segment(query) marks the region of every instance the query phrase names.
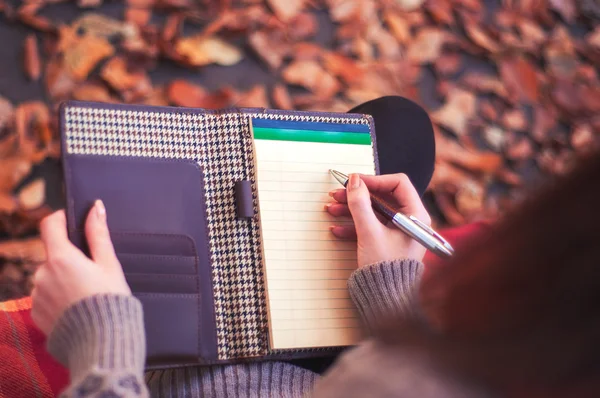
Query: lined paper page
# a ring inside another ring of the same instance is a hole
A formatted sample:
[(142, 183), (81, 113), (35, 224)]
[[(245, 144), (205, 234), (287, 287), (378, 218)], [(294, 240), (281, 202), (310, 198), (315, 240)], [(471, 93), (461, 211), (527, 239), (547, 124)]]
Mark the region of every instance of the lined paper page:
[(324, 209), (324, 205), (332, 201), (327, 192), (342, 187), (327, 171), (331, 168), (346, 172), (374, 173), (374, 162), (370, 138), (366, 144), (351, 144), (332, 142), (310, 142), (270, 139), (261, 139), (262, 134), (257, 134), (258, 129), (254, 127), (260, 210), (267, 289), (271, 349), (282, 349), (349, 345), (357, 343), (361, 336), (359, 321), (348, 293), (347, 284), (348, 277), (356, 268), (356, 243), (337, 240), (328, 229), (333, 224), (351, 224), (351, 218), (341, 221), (329, 215)]

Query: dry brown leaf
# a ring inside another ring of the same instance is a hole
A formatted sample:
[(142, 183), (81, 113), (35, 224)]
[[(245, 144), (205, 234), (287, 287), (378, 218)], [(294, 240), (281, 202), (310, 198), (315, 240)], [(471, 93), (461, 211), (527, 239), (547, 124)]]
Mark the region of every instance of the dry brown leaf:
[(523, 112), (517, 109), (513, 109), (508, 111), (503, 114), (502, 119), (502, 123), (505, 128), (510, 130), (517, 131), (524, 131), (528, 129), (528, 121), (526, 117)]
[(224, 87), (209, 94), (199, 86), (187, 82), (183, 80), (174, 80), (167, 88), (167, 96), (170, 102), (176, 105), (189, 107), (213, 109), (218, 109), (228, 107), (239, 99), (239, 95), (236, 91), (229, 87)]
[(418, 9), (424, 2), (424, 0), (394, 0), (394, 1), (402, 11), (412, 11)]
[(294, 60), (298, 61), (301, 60), (315, 60), (319, 59), (326, 50), (316, 44), (308, 42), (302, 42), (294, 45), (290, 53), (294, 55)]
[(215, 36), (210, 36), (196, 35), (194, 36), (182, 38), (177, 41), (175, 46), (177, 53), (184, 57), (188, 64), (194, 66), (203, 66), (214, 63), (219, 65), (230, 66), (239, 63), (244, 56), (238, 48)]
[(456, 5), (464, 7), (466, 10), (470, 10), (471, 11), (476, 15), (481, 11), (483, 10), (484, 6), (484, 5), (481, 1), (477, 0), (453, 0)]
[(325, 69), (335, 76), (340, 78), (344, 82), (350, 86), (364, 78), (365, 73), (364, 69), (358, 66), (356, 61), (333, 52), (323, 52), (323, 62)]
[(501, 151), (504, 147), (506, 140), (506, 133), (503, 129), (498, 126), (494, 125), (489, 125), (484, 128), (482, 136), (485, 141), (493, 150), (497, 152)]
[(269, 6), (280, 20), (287, 22), (295, 18), (303, 9), (305, 4), (305, 0), (266, 0)]
[(266, 90), (263, 85), (256, 85), (248, 91), (244, 93), (241, 93), (241, 97), (235, 104), (236, 107), (246, 107), (269, 108), (270, 106), (267, 96)]
[(142, 27), (148, 24), (150, 21), (152, 14), (151, 10), (148, 8), (140, 8), (128, 7), (125, 12), (125, 20), (131, 23)]
[(303, 12), (298, 15), (288, 23), (287, 31), (290, 38), (294, 40), (302, 40), (307, 38), (312, 37), (317, 33), (318, 27), (318, 23), (316, 18), (314, 14), (310, 12)]
[(516, 23), (516, 27), (518, 28), (522, 41), (531, 51), (538, 52), (539, 48), (546, 40), (546, 33), (539, 25), (532, 21), (526, 18), (519, 18)]
[(517, 173), (513, 171), (506, 168), (501, 168), (503, 169), (498, 170), (495, 174), (499, 181), (500, 181), (511, 186), (520, 186), (523, 184), (523, 180), (521, 176)]
[(440, 209), (444, 217), (446, 222), (450, 225), (455, 226), (463, 225), (467, 223), (467, 221), (463, 215), (456, 209), (456, 205), (454, 201), (454, 194), (450, 194), (450, 193), (440, 189), (440, 192), (435, 192), (434, 198), (437, 205)]
[(77, 0), (77, 3), (79, 7), (84, 8), (95, 8), (99, 7), (102, 3), (103, 0)]
[(273, 89), (272, 96), (274, 106), (278, 109), (289, 110), (294, 108), (291, 98), (287, 89), (285, 85), (281, 84), (276, 84)]
[(15, 127), (18, 138), (18, 145), (22, 155), (28, 157), (31, 162), (37, 163), (43, 160), (46, 156), (54, 137), (50, 125), (50, 114), (47, 106), (40, 101), (24, 102), (15, 109)]
[(500, 75), (509, 93), (518, 95), (521, 100), (525, 100), (533, 103), (537, 103), (539, 96), (539, 90), (537, 74), (534, 65), (522, 57), (507, 57), (499, 61)]
[(598, 148), (600, 141), (600, 139), (595, 136), (592, 130), (592, 127), (588, 124), (579, 124), (573, 128), (570, 139), (571, 146), (579, 153), (586, 153), (591, 152)]
[(165, 87), (163, 86), (158, 86), (153, 88), (152, 92), (146, 97), (142, 103), (147, 105), (156, 106), (168, 106), (169, 104)]
[(4, 97), (0, 96), (0, 137), (3, 130), (8, 127), (12, 123), (14, 115), (14, 108), (11, 102)]
[(0, 192), (12, 192), (15, 187), (19, 184), (22, 179), (30, 173), (32, 165), (29, 160), (22, 156), (14, 156), (12, 157), (2, 159), (2, 167), (0, 167)]
[(359, 19), (362, 10), (361, 9), (362, 3), (358, 1), (350, 0), (326, 0), (326, 4), (329, 6), (328, 8), (331, 19), (335, 22), (341, 23), (342, 22), (355, 20)]
[(498, 112), (496, 108), (491, 102), (487, 101), (480, 101), (479, 106), (479, 110), (481, 115), (486, 119), (491, 122), (496, 122), (498, 118)]
[(43, 206), (35, 209), (26, 211), (26, 210), (19, 209), (15, 212), (11, 213), (0, 213), (0, 234), (4, 234), (13, 237), (22, 237), (37, 232), (41, 220), (53, 211), (47, 206)]
[(43, 242), (40, 238), (29, 238), (29, 239), (0, 242), (0, 258), (8, 259), (13, 261), (17, 260), (20, 261), (25, 260), (37, 263), (45, 262), (46, 254)]
[(89, 34), (79, 36), (73, 28), (65, 27), (59, 28), (60, 38), (58, 46), (58, 50), (64, 53), (62, 65), (63, 65), (66, 73), (76, 80), (85, 80), (91, 71), (100, 61), (114, 53), (114, 49), (110, 43), (105, 38)]
[(278, 69), (281, 65), (285, 56), (290, 52), (289, 45), (285, 42), (281, 36), (263, 31), (256, 31), (251, 34), (248, 39), (248, 42), (250, 46), (269, 67), (274, 70)]
[(356, 55), (359, 59), (365, 62), (369, 62), (373, 61), (374, 57), (374, 49), (372, 45), (368, 41), (361, 37), (357, 37), (353, 39), (350, 45), (350, 50), (348, 53)]
[(498, 154), (490, 152), (476, 152), (463, 147), (459, 143), (444, 136), (435, 129), (436, 133), (435, 137), (436, 145), (436, 161), (440, 163), (448, 162), (461, 167), (474, 173), (489, 174), (494, 173), (499, 170), (502, 164), (502, 157)]
[(140, 70), (134, 71), (130, 70), (126, 62), (123, 58), (117, 56), (112, 58), (102, 69), (101, 74), (102, 79), (108, 83), (112, 88), (118, 91), (126, 102), (135, 101), (148, 95), (152, 91), (152, 86), (149, 78), (144, 71)]
[(340, 90), (341, 86), (339, 82), (330, 74), (326, 71), (315, 61), (295, 61), (283, 70), (282, 76), (285, 81), (290, 84), (302, 86), (308, 89), (314, 93), (319, 97), (324, 98), (331, 98)]
[(391, 9), (389, 9), (384, 11), (383, 17), (385, 22), (388, 26), (392, 34), (400, 44), (405, 44), (409, 42), (411, 38), (410, 25), (404, 17), (399, 13)]
[(199, 86), (190, 83), (185, 80), (181, 80), (177, 79), (172, 81), (167, 88), (167, 96), (170, 102), (178, 106), (191, 107), (201, 107), (198, 105), (202, 103), (207, 95), (206, 90)]
[(577, 9), (574, 0), (548, 0), (550, 8), (559, 13), (564, 20), (569, 23), (574, 23), (577, 16)]
[(439, 57), (434, 61), (434, 68), (437, 73), (441, 76), (449, 76), (453, 75), (457, 73), (461, 70), (462, 57), (459, 53), (453, 52), (445, 52)]
[(29, 79), (35, 81), (39, 79), (41, 72), (41, 62), (39, 56), (37, 41), (35, 34), (28, 34), (24, 41), (24, 61), (25, 71)]
[(40, 178), (33, 181), (24, 187), (20, 190), (17, 196), (20, 208), (25, 210), (29, 210), (37, 208), (43, 205), (45, 200), (45, 193), (46, 185), (43, 179)]
[(7, 158), (18, 154), (18, 139), (17, 135), (12, 132), (6, 135), (0, 139), (0, 159)]
[(575, 157), (571, 152), (566, 150), (558, 151), (551, 148), (545, 148), (535, 156), (540, 169), (548, 173), (558, 175), (562, 175), (571, 170), (574, 165)]
[(114, 102), (114, 100), (111, 96), (107, 88), (102, 84), (98, 82), (85, 82), (80, 85), (73, 91), (72, 95), (73, 99), (83, 101), (106, 102)]
[(533, 148), (531, 142), (526, 138), (522, 138), (514, 142), (507, 145), (506, 155), (509, 159), (514, 160), (523, 160), (531, 158), (533, 154)]
[(169, 43), (178, 37), (181, 31), (181, 27), (183, 22), (183, 17), (180, 13), (175, 13), (169, 15), (166, 20), (162, 31), (161, 38), (165, 43)]
[(550, 93), (551, 98), (556, 105), (558, 109), (562, 111), (566, 116), (576, 118), (594, 115), (600, 112), (600, 87), (591, 87), (573, 82), (565, 79), (558, 79), (555, 83)]
[(133, 24), (114, 19), (102, 14), (96, 13), (85, 13), (71, 24), (73, 32), (82, 32), (83, 37), (87, 37), (89, 36), (108, 40), (116, 37), (129, 38), (139, 35), (138, 27)]
[(409, 45), (407, 52), (407, 58), (411, 61), (422, 64), (432, 62), (439, 57), (443, 45), (445, 41), (446, 32), (436, 28), (425, 27), (418, 31), (415, 38)]
[(75, 77), (63, 66), (62, 58), (56, 57), (47, 62), (45, 77), (46, 89), (50, 95), (54, 100), (66, 99), (71, 93), (77, 84)]
[(378, 24), (371, 24), (368, 29), (366, 34), (366, 38), (375, 45), (379, 58), (384, 61), (391, 60), (396, 60), (400, 58), (402, 54), (402, 51), (400, 45), (393, 35), (392, 35)]
[(598, 48), (596, 49), (600, 49), (600, 26), (596, 26), (596, 28), (585, 36), (585, 40), (589, 45)]
[(598, 80), (598, 75), (595, 67), (591, 65), (584, 64), (580, 64), (577, 68), (576, 75), (580, 80), (586, 83), (591, 85), (595, 84)]
[(469, 121), (475, 113), (477, 100), (476, 96), (470, 92), (457, 88), (450, 89), (446, 103), (439, 109), (431, 114), (433, 121), (460, 136), (467, 133), (467, 125)]
[(54, 34), (56, 32), (56, 28), (54, 24), (47, 18), (39, 15), (26, 13), (18, 13), (17, 17), (19, 21), (28, 26), (36, 30), (46, 33)]
[(479, 24), (474, 21), (466, 20), (464, 25), (465, 31), (468, 37), (476, 44), (482, 48), (493, 54), (499, 53), (500, 48), (496, 41), (486, 32), (484, 30)]
[(557, 115), (555, 109), (552, 108), (546, 105), (536, 106), (534, 109), (533, 123), (531, 136), (535, 141), (539, 143), (544, 142), (548, 139), (550, 132), (554, 129), (557, 124)]
[(425, 5), (426, 10), (431, 16), (433, 20), (439, 24), (443, 25), (447, 25), (451, 26), (454, 25), (454, 17), (452, 9), (452, 3), (448, 0), (428, 0)]
[(564, 26), (558, 26), (554, 31), (551, 39), (544, 49), (544, 58), (545, 58), (548, 70), (556, 76), (567, 78), (572, 78), (575, 74), (577, 72), (578, 62), (575, 51), (575, 48), (568, 32)]
[(474, 222), (483, 212), (485, 195), (485, 191), (482, 184), (473, 180), (468, 180), (459, 186), (455, 196), (456, 207), (459, 213), (464, 216), (467, 222)]
[(261, 4), (251, 5), (243, 8), (227, 9), (222, 10), (218, 16), (202, 31), (206, 35), (213, 35), (220, 31), (225, 29), (233, 33), (242, 33), (246, 34), (258, 30), (258, 28), (283, 30), (287, 25), (281, 21), (263, 6), (262, 1)]
[(4, 212), (5, 213), (10, 213), (14, 212), (17, 208), (17, 203), (14, 197), (11, 195), (0, 191), (0, 213)]

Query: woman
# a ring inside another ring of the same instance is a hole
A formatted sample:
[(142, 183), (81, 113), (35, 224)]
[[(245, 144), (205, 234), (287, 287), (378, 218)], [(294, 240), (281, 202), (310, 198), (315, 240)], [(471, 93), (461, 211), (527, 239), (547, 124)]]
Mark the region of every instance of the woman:
[[(600, 347), (596, 342), (600, 327), (600, 247), (595, 230), (600, 221), (600, 212), (595, 210), (600, 200), (600, 158), (595, 157), (586, 166), (501, 222), (495, 230), (455, 256), (450, 265), (424, 277), (418, 301), (413, 294), (423, 271), (423, 248), (399, 232), (381, 224), (370, 208), (368, 190), (393, 197), (402, 210), (428, 221), (418, 194), (404, 175), (370, 177), (353, 175), (347, 191), (332, 192), (335, 202), (326, 210), (337, 216), (350, 212), (355, 221), (356, 231), (336, 227), (332, 233), (345, 237), (357, 234), (359, 267), (349, 280), (349, 289), (357, 307), (374, 336), (342, 356), (323, 377), (288, 363), (262, 363), (152, 372), (147, 383), (154, 395), (191, 396), (357, 396), (443, 397), (536, 396), (599, 396)], [(86, 230), (93, 261), (87, 258), (67, 241), (64, 213), (56, 213), (43, 222), (42, 233), (48, 252), (48, 262), (36, 275), (33, 316), (41, 329), (50, 334), (49, 349), (71, 372), (71, 383), (65, 396), (144, 396), (148, 393), (143, 381), (144, 347), (141, 306), (132, 298), (110, 242), (103, 205), (97, 202), (87, 219)]]
[[(106, 224), (107, 213), (100, 201), (90, 211), (86, 226), (86, 233), (92, 259), (88, 259), (69, 242), (66, 235), (64, 213), (58, 212), (42, 222), (41, 230), (48, 254), (48, 263), (38, 271), (35, 280), (33, 317), (43, 331), (49, 334), (49, 351), (69, 367), (72, 384), (64, 395), (124, 394), (133, 395), (145, 393), (142, 376), (145, 348), (140, 304), (131, 294), (113, 250)], [(386, 97), (366, 103), (351, 112), (372, 114), (376, 125), (380, 168), (383, 173), (400, 170), (409, 174), (417, 189), (413, 187), (405, 175), (366, 177), (352, 176), (347, 195), (344, 189), (331, 192), (335, 201), (325, 209), (334, 216), (346, 216), (352, 213), (359, 227), (355, 230), (334, 226), (332, 233), (343, 238), (359, 238), (358, 262), (361, 267), (350, 280), (351, 292), (365, 321), (374, 324), (381, 313), (402, 311), (410, 306), (410, 292), (422, 269), (420, 262), (426, 250), (397, 230), (387, 228), (378, 221), (372, 211), (367, 188), (394, 197), (404, 210), (429, 223), (429, 218), (419, 198), (427, 186), (433, 170), (435, 149), (431, 123), (426, 113), (414, 103), (399, 97)], [(306, 368), (319, 368), (323, 361), (294, 361), (295, 364), (266, 362), (248, 365), (210, 367), (148, 372), (147, 381), (153, 395), (179, 396), (246, 395), (300, 396), (312, 390), (318, 375)], [(403, 126), (406, 130), (400, 134), (397, 126)]]

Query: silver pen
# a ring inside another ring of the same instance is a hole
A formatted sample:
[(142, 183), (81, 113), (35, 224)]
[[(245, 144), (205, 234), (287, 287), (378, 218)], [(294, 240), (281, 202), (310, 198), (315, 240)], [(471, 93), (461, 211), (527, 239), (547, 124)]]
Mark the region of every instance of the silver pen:
[[(372, 207), (381, 214), (395, 226), (409, 236), (434, 253), (441, 257), (450, 257), (454, 252), (452, 246), (439, 234), (430, 227), (413, 216), (400, 213), (391, 208), (385, 201), (371, 194)], [(328, 170), (345, 188), (348, 183), (348, 176), (336, 170)]]

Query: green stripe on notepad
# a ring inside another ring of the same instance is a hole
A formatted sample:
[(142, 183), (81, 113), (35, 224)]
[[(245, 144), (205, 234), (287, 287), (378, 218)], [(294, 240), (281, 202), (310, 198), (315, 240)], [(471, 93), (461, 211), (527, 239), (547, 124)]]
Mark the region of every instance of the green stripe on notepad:
[(254, 139), (288, 141), (316, 142), (329, 143), (371, 145), (371, 140), (370, 134), (351, 132), (333, 132), (329, 131), (301, 130), (300, 130), (253, 127)]

